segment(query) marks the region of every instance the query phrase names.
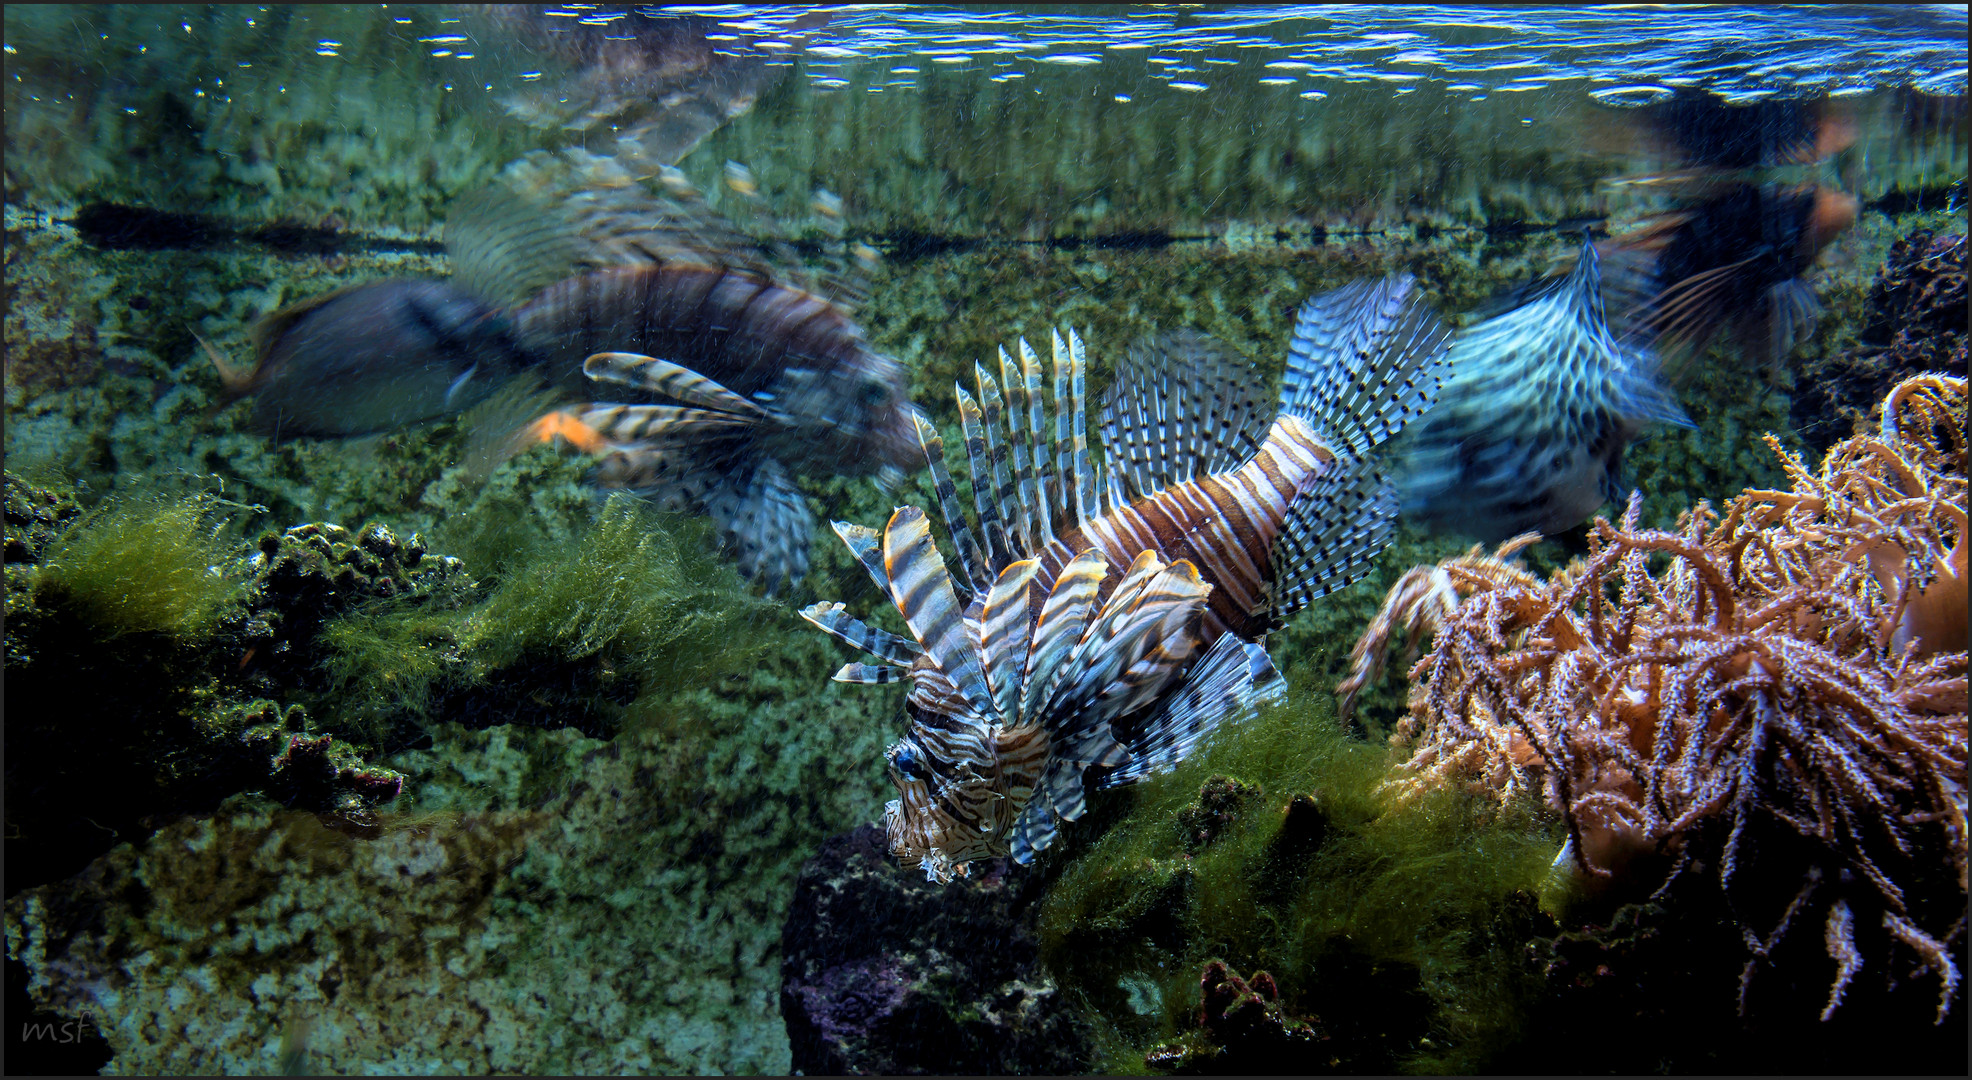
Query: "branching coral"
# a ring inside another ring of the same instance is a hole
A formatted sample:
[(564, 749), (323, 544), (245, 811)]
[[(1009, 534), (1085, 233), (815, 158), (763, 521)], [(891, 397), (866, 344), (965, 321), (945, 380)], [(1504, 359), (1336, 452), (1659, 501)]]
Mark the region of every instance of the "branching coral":
[[(1959, 979), (1950, 944), (1963, 933), (1966, 874), (1966, 452), (1964, 379), (1925, 375), (1899, 384), (1885, 400), (1880, 432), (1839, 443), (1814, 472), (1768, 437), (1793, 482), (1792, 491), (1745, 490), (1719, 514), (1702, 502), (1668, 532), (1638, 528), (1640, 500), (1634, 495), (1620, 525), (1597, 520), (1586, 557), (1546, 582), (1504, 565), (1517, 540), (1489, 559), (1478, 552), (1406, 576), (1359, 648), (1349, 693), (1372, 677), (1397, 622), (1436, 633), (1432, 651), (1412, 669), (1411, 715), (1395, 738), (1413, 751), (1398, 785), (1414, 790), (1472, 783), (1506, 797), (1536, 791), (1565, 820), (1571, 838), (1562, 858), (1595, 879), (1622, 878), (1643, 854), (1673, 855), (1672, 877), (1692, 862), (1694, 836), (1723, 836), (1711, 858), (1750, 952), (1746, 977), (1811, 905), (1826, 904), (1826, 945), (1838, 968), (1825, 1016), (1832, 1014), (1861, 963), (1850, 882), (1863, 882), (1887, 936), (1907, 944), (1942, 981), (1939, 1020), (1949, 1011)], [(1814, 854), (1776, 926), (1761, 934), (1734, 905), (1734, 877), (1755, 837), (1773, 826), (1806, 840)], [(1928, 904), (1906, 887), (1948, 858), (1957, 874), (1956, 904)], [(1942, 935), (1925, 926), (1956, 919)]]

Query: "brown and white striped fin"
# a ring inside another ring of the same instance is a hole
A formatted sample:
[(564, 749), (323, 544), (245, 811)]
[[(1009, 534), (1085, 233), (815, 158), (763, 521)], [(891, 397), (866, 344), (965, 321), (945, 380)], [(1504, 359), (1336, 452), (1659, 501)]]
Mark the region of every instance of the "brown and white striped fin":
[(1346, 587), (1368, 574), (1374, 561), (1394, 537), (1399, 500), (1395, 486), (1367, 459), (1341, 459), (1292, 505), (1269, 556), (1272, 572), (1266, 604), (1271, 620), (1280, 624), (1315, 600)]
[(888, 664), (908, 668), (924, 651), (916, 642), (868, 625), (847, 614), (842, 603), (836, 602), (819, 602), (800, 610), (800, 616), (841, 641)]
[(1225, 722), (1241, 718), (1263, 704), (1283, 698), (1287, 687), (1262, 646), (1226, 633), (1206, 652), (1175, 691), (1167, 695), (1159, 711), (1121, 735), (1132, 754), (1130, 762), (1096, 779), (1098, 790), (1121, 786), (1170, 769), (1190, 754), (1201, 739)]
[(613, 443), (674, 444), (688, 448), (703, 441), (731, 437), (754, 427), (758, 421), (726, 412), (680, 406), (657, 405), (593, 404), (577, 412), (577, 419)]
[(650, 390), (702, 409), (730, 413), (741, 417), (763, 418), (769, 415), (760, 406), (696, 371), (673, 362), (633, 353), (605, 352), (592, 355), (583, 362), (583, 373), (590, 378)]
[(1074, 674), (1050, 700), (1043, 714), (1066, 758), (1086, 757), (1086, 764), (1120, 764), (1123, 758), (1104, 749), (1088, 754), (1078, 753), (1085, 732), (1098, 729), (1106, 739), (1110, 722), (1126, 715), (1131, 705), (1155, 693), (1144, 685), (1176, 676), (1200, 644), (1195, 622), (1211, 590), (1188, 560), (1167, 565), (1152, 551), (1141, 554), (1107, 601), (1064, 666)]
[(1089, 452), (1086, 423), (1086, 354), (1080, 335), (1070, 328), (1065, 339), (1061, 330), (1051, 331), (1051, 350), (1055, 380), (1057, 500), (1049, 512), (1062, 516), (1064, 525), (1082, 528), (1104, 512), (1097, 502), (1098, 490), (1096, 471)]
[(847, 663), (832, 676), (832, 681), (855, 684), (876, 685), (890, 684), (904, 681), (909, 675), (908, 669), (885, 665), (873, 665), (857, 662)]
[(891, 581), (882, 561), (880, 536), (875, 530), (846, 522), (832, 522), (832, 527), (858, 561), (871, 576), (880, 591), (888, 598), (891, 594)]
[(978, 536), (989, 567), (1000, 571), (1015, 560), (1007, 529), (1007, 519), (1002, 507), (1010, 492), (1006, 462), (1007, 447), (998, 430), (1001, 396), (983, 369), (976, 366), (976, 374), (982, 389), (982, 396), (990, 404), (984, 407), (961, 387), (954, 387), (965, 440), (979, 526)]
[(1033, 631), (1033, 644), (1022, 680), (1020, 718), (1037, 717), (1064, 669), (1063, 661), (1082, 638), (1109, 565), (1100, 552), (1092, 550), (1081, 553), (1066, 565), (1056, 579)]
[(987, 593), (977, 624), (979, 637), (978, 649), (996, 710), (1004, 724), (1018, 723), (1017, 710), (1032, 637), (1030, 619), (1031, 587), (1039, 565), (1038, 560), (1030, 559), (1013, 563), (1005, 568)]
[(919, 440), (925, 455), (944, 522), (958, 552), (960, 567), (959, 589), (968, 600), (991, 586), (994, 573), (981, 550), (973, 530), (966, 521), (958, 493), (947, 468), (943, 440), (932, 423), (920, 413), (914, 413), (913, 418)]
[(977, 655), (964, 625), (963, 610), (956, 597), (947, 569), (931, 538), (927, 517), (920, 508), (898, 507), (883, 533), (882, 561), (890, 582), (890, 596), (933, 664), (946, 675), (979, 715), (990, 713), (993, 703)]
[(1142, 498), (1180, 483), (1238, 468), (1259, 449), (1275, 410), (1258, 394), (1259, 376), (1216, 339), (1190, 330), (1148, 338), (1130, 347), (1118, 369), (1105, 405), (1101, 434), (1108, 455), (1110, 475), (1126, 484), (1128, 498)]
[(1324, 443), (1337, 453), (1360, 457), (1396, 433), (1435, 402), (1451, 332), (1422, 302), (1413, 277), (1405, 274), (1374, 281), (1358, 281), (1313, 298), (1302, 307), (1292, 335), (1280, 409), (1309, 423)]

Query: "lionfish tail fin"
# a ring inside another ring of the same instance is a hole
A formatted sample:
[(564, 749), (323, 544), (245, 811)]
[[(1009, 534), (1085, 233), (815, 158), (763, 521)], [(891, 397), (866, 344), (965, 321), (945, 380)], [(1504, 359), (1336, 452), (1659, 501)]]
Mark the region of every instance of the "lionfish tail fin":
[(1127, 486), (1130, 497), (1140, 498), (1168, 487), (1238, 467), (1258, 450), (1273, 415), (1257, 391), (1259, 380), (1253, 370), (1215, 338), (1188, 330), (1147, 338), (1130, 348), (1121, 362), (1105, 405), (1101, 433), (1112, 477)]
[(1287, 686), (1263, 647), (1228, 634), (1221, 636), (1192, 669), (1181, 686), (1166, 698), (1159, 709), (1124, 738), (1132, 759), (1128, 763), (1098, 778), (1097, 789), (1113, 788), (1167, 771), (1188, 756), (1202, 739), (1224, 723), (1244, 718), (1261, 706), (1284, 698)]
[(1421, 301), (1411, 275), (1395, 275), (1379, 281), (1357, 281), (1312, 299), (1302, 308), (1293, 332), (1280, 409), (1308, 421), (1331, 449), (1359, 457), (1401, 430), (1405, 424), (1431, 407), (1444, 374), (1444, 360), (1451, 332)]
[(1268, 600), (1271, 620), (1282, 623), (1312, 602), (1354, 583), (1368, 573), (1375, 559), (1394, 537), (1399, 500), (1395, 486), (1366, 460), (1338, 462), (1340, 467), (1319, 478), (1309, 492), (1294, 503), (1272, 550), (1274, 591)]

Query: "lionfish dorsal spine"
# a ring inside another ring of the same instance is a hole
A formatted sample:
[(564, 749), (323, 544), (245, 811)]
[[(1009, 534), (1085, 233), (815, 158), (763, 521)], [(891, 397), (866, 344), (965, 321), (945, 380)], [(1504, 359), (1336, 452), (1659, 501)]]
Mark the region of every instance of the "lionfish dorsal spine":
[[(1007, 532), (1007, 524), (1000, 508), (1009, 495), (1004, 446), (994, 425), (999, 422), (998, 391), (995, 387), (990, 395), (991, 410), (987, 411), (962, 387), (954, 386), (965, 440), (979, 526), (978, 533), (990, 567), (1002, 569), (1015, 560)], [(975, 368), (983, 390), (990, 384), (983, 368)]]
[(1052, 494), (1055, 484), (1051, 471), (1052, 457), (1046, 445), (1045, 405), (1042, 369), (1038, 356), (1024, 338), (1016, 340), (1020, 364), (1020, 409), (1009, 411), (1009, 423), (1019, 425), (1019, 436), (1029, 452), (1028, 470), (1024, 472), (1021, 486), (1023, 507), (1028, 517), (1029, 553), (1038, 551), (1054, 540)]
[(957, 490), (947, 467), (943, 440), (932, 423), (921, 414), (914, 414), (913, 418), (919, 440), (924, 452), (934, 489), (946, 527), (958, 551), (962, 591), (969, 597), (986, 588), (992, 580), (991, 569), (979, 547), (974, 531), (966, 523)]

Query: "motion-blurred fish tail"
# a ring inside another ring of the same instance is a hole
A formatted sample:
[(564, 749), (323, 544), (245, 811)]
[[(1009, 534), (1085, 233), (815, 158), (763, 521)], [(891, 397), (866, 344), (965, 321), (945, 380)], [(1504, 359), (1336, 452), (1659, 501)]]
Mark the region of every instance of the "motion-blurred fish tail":
[(1609, 329), (1601, 286), (1601, 258), (1595, 245), (1585, 241), (1569, 274), (1527, 291), (1528, 301), (1459, 332), (1451, 346), (1452, 373), (1441, 402), (1403, 441), (1398, 451), (1404, 513), (1432, 527), (1475, 534), (1490, 542), (1528, 531), (1557, 532), (1584, 520), (1617, 489), (1624, 448), (1651, 423), (1690, 424), (1662, 378), (1655, 353), (1618, 342)]

